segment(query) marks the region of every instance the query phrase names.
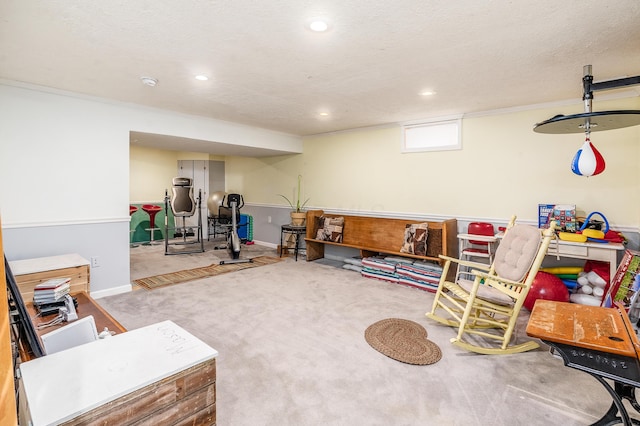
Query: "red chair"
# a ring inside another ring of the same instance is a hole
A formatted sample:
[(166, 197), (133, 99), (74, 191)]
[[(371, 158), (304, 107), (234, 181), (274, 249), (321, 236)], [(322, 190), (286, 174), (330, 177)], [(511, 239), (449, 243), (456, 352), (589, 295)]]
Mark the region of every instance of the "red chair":
[[(460, 250), (460, 259), (470, 261), (474, 261), (484, 263), (489, 265), (493, 263), (493, 258), (495, 251), (495, 245), (497, 241), (495, 234), (494, 226), (490, 223), (482, 222), (472, 222), (468, 224), (467, 234), (459, 234)], [(468, 268), (462, 268), (459, 264), (457, 274), (468, 273)], [(479, 239), (472, 239), (475, 235)], [(487, 260), (479, 260), (478, 258)]]
[(149, 244), (154, 244), (154, 235), (155, 231), (161, 229), (155, 227), (155, 218), (156, 214), (162, 210), (162, 207), (158, 205), (144, 204), (142, 208), (149, 216), (149, 224), (150, 222), (149, 228), (145, 229), (150, 232), (150, 240)]
[(474, 235), (492, 237), (489, 239), (475, 240), (469, 239), (462, 251), (462, 255), (466, 257), (481, 257), (489, 259), (489, 264), (493, 263), (493, 245), (496, 241), (494, 227), (491, 223), (481, 222), (473, 222), (468, 225), (467, 234)]
[[(130, 216), (132, 216), (138, 209), (136, 206), (130, 205)], [(135, 233), (135, 229), (130, 229), (130, 240), (133, 236), (134, 231)], [(137, 247), (137, 245), (133, 244), (133, 241), (130, 241), (130, 247)]]

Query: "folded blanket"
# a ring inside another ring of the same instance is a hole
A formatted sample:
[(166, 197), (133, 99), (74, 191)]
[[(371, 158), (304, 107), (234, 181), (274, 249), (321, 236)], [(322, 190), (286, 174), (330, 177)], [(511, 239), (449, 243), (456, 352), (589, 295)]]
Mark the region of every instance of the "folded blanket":
[(376, 268), (372, 268), (367, 266), (362, 266), (362, 270), (372, 274), (377, 274), (383, 276), (396, 277), (397, 279), (397, 274), (394, 272), (382, 270)]
[(405, 279), (417, 282), (419, 283), (431, 285), (438, 286), (439, 284), (440, 279), (438, 278), (427, 277), (418, 275), (406, 274), (402, 274), (398, 273), (397, 275), (399, 279)]
[(413, 267), (418, 268), (423, 270), (438, 271), (442, 272), (442, 268), (443, 267), (438, 264), (430, 262), (419, 262), (417, 261), (412, 264)]
[(398, 281), (399, 284), (405, 285), (424, 290), (431, 292), (436, 292), (439, 284), (432, 284), (415, 281), (405, 277), (400, 277)]
[(413, 264), (414, 260), (413, 259), (396, 256), (388, 256), (384, 258), (385, 261), (394, 263), (409, 264)]
[(373, 270), (365, 268), (364, 267), (361, 273), (362, 276), (368, 278), (373, 278), (394, 283), (398, 283), (398, 277), (393, 275), (385, 274), (381, 273), (378, 271)]
[(371, 257), (367, 257), (362, 259), (362, 266), (383, 271), (394, 273), (396, 268), (396, 263), (391, 262), (387, 262), (383, 259)]

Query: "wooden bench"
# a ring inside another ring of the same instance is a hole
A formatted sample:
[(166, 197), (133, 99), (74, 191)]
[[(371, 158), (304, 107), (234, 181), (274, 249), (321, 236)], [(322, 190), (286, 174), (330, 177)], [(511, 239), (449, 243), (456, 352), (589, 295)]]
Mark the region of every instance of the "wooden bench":
[[(346, 215), (340, 214), (326, 214), (321, 210), (308, 210), (306, 224), (306, 241), (307, 261), (311, 261), (323, 258), (325, 245), (332, 245), (359, 249), (361, 257), (368, 257), (380, 254), (385, 254), (435, 262), (442, 264), (442, 260), (438, 256), (442, 254), (456, 258), (458, 258), (457, 219), (450, 219), (439, 221), (428, 221), (416, 219), (404, 219)], [(416, 255), (400, 252), (404, 238), (406, 225), (428, 222), (427, 247), (426, 256)], [(319, 216), (332, 217), (344, 217), (343, 239), (340, 243), (315, 239), (318, 228), (318, 220)]]

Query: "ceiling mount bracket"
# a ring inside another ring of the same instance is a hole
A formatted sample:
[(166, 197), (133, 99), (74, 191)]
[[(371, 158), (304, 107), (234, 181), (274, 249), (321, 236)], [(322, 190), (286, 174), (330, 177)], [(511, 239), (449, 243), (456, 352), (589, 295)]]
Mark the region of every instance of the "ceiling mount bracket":
[(534, 131), (538, 133), (556, 134), (583, 133), (589, 134), (594, 131), (611, 130), (640, 124), (640, 110), (623, 110), (592, 112), (593, 91), (606, 90), (640, 84), (640, 76), (609, 80), (593, 83), (592, 65), (584, 65), (583, 70), (583, 97), (585, 112), (580, 114), (566, 115), (557, 115), (534, 126)]

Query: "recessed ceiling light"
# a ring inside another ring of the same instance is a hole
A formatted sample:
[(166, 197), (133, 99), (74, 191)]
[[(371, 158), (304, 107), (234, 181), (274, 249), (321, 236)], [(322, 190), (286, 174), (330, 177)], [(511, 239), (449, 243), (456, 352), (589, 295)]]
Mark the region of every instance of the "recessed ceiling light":
[(315, 32), (324, 32), (328, 30), (330, 26), (328, 21), (326, 19), (322, 18), (312, 18), (307, 21), (307, 27), (311, 30)]
[(196, 79), (200, 81), (207, 81), (209, 78), (205, 75), (196, 75), (195, 78)]
[(419, 93), (421, 94), (419, 95), (424, 96), (432, 96), (436, 94), (436, 92), (432, 90), (425, 90)]
[(322, 111), (324, 112), (320, 112), (317, 114), (321, 117), (328, 117), (329, 115), (329, 113), (327, 112)]
[(157, 85), (158, 81), (157, 79), (150, 77), (141, 77), (140, 79), (143, 84), (153, 87)]
[(327, 30), (328, 29), (328, 25), (327, 23), (323, 21), (317, 20), (310, 23), (310, 29), (317, 32), (322, 32)]

